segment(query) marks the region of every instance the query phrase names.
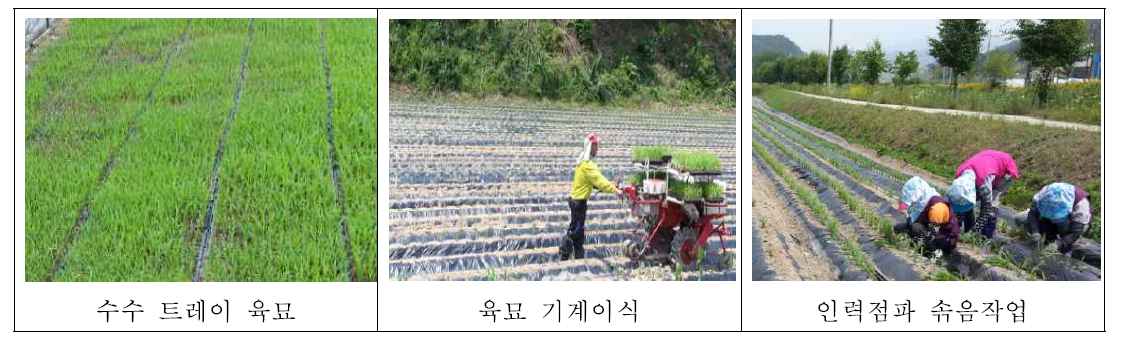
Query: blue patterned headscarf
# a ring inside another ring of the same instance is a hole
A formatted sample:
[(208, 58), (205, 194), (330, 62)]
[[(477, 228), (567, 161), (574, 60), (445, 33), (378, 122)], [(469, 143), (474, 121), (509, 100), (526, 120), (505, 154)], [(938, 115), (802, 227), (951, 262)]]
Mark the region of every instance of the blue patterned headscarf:
[(916, 176), (907, 181), (901, 191), (900, 198), (901, 210), (905, 208), (909, 216), (911, 222), (915, 222), (925, 208), (931, 198), (940, 194), (921, 178)]
[(1063, 222), (1069, 216), (1074, 204), (1076, 194), (1075, 186), (1065, 183), (1054, 183), (1049, 185), (1037, 194), (1037, 207), (1042, 217), (1048, 218), (1056, 223)]
[(963, 174), (953, 181), (947, 195), (954, 213), (964, 213), (973, 209), (976, 202), (976, 190), (975, 186), (976, 174), (973, 170), (963, 170)]

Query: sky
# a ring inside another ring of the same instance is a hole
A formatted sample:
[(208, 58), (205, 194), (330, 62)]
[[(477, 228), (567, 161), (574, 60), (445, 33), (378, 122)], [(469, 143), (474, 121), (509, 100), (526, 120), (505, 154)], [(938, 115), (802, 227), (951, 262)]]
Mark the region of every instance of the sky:
[[(853, 19), (849, 20), (833, 20), (833, 48), (846, 44), (852, 49), (867, 47), (878, 36), (884, 52), (918, 50), (924, 53), (928, 49), (927, 38), (937, 36), (938, 19), (881, 20), (868, 20)], [(828, 46), (828, 19), (810, 20), (788, 19), (784, 20), (768, 19), (756, 19), (751, 21), (753, 35), (768, 35), (783, 34), (793, 41), (804, 51), (825, 51)], [(987, 23), (987, 28), (992, 30), (992, 46), (996, 47), (1009, 42), (1009, 37), (1000, 33), (1000, 28), (1008, 29), (1016, 26), (1015, 20), (1005, 19), (985, 19)], [(983, 52), (987, 44), (988, 38), (982, 42)]]

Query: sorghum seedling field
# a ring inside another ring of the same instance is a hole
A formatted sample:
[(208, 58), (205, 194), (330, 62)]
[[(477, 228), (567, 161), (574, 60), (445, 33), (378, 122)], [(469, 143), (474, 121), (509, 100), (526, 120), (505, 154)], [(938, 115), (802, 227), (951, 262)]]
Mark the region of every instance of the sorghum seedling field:
[[(688, 150), (702, 150), (718, 155), (720, 179), (728, 182), (725, 196), (728, 216), (725, 221), (732, 235), (725, 238), (728, 251), (735, 251), (737, 225), (736, 120), (733, 114), (715, 115), (563, 111), (515, 107), (391, 103), (390, 195), (391, 199), (389, 263), (391, 279), (426, 280), (735, 280), (735, 269), (679, 272), (667, 265), (630, 260), (622, 254), (622, 243), (634, 235), (638, 224), (613, 194), (595, 194), (589, 201), (586, 223), (586, 258), (559, 262), (557, 247), (570, 219), (568, 205), (575, 159), (583, 150), (582, 138), (588, 133), (596, 133), (601, 140), (596, 161), (602, 173), (612, 181), (628, 182), (637, 169), (632, 162), (635, 149), (642, 153), (663, 153), (669, 150), (638, 149), (638, 146), (661, 145)], [(719, 235), (711, 237), (711, 248), (719, 248)]]
[(26, 171), (25, 280), (35, 281), (375, 281), (376, 277), (376, 19), (73, 19), (65, 37), (34, 52), (39, 54), (26, 80)]

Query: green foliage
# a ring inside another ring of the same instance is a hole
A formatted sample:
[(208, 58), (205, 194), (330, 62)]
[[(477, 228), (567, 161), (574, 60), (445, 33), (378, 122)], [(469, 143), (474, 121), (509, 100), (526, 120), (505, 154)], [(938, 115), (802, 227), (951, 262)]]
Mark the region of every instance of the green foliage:
[(673, 148), (668, 146), (639, 146), (633, 148), (633, 161), (660, 161), (665, 156), (673, 154)]
[(1075, 19), (1051, 19), (1035, 20), (1023, 19), (1017, 21), (1017, 27), (1009, 32), (1020, 40), (1020, 46), (1017, 52), (1017, 57), (1028, 62), (1030, 68), (1038, 70), (1033, 83), (1036, 89), (1037, 103), (1043, 108), (1048, 101), (1053, 88), (1051, 84), (1057, 68), (1067, 68), (1073, 63), (1090, 56), (1093, 48), (1088, 45), (1088, 34), (1083, 20)]
[(853, 56), (847, 45), (842, 45), (832, 52), (832, 72), (833, 82), (837, 84), (843, 84), (851, 81), (852, 76), (850, 67), (852, 63)]
[(857, 58), (860, 64), (859, 74), (862, 81), (868, 84), (873, 85), (878, 83), (880, 74), (886, 71), (888, 66), (880, 41), (877, 38), (867, 49), (858, 52)]
[(714, 154), (703, 151), (685, 151), (675, 153), (672, 160), (672, 166), (678, 170), (692, 172), (711, 172), (720, 170), (721, 164), (719, 158)]
[(724, 198), (724, 190), (717, 184), (713, 182), (704, 182), (698, 184), (701, 186), (703, 197), (708, 200), (718, 200)]
[(946, 269), (936, 271), (929, 276), (924, 279), (926, 281), (966, 281), (970, 280), (966, 277), (952, 272)]
[(689, 201), (693, 201), (701, 199), (704, 193), (703, 189), (700, 185), (686, 182), (680, 180), (672, 179), (668, 181), (668, 195), (678, 199)]
[(794, 82), (804, 84), (823, 84), (827, 75), (827, 65), (828, 59), (825, 54), (818, 52), (812, 52), (806, 56), (792, 57), (786, 57), (769, 61), (764, 61), (754, 72), (757, 80), (767, 82)]
[(984, 260), (985, 263), (993, 266), (1002, 268), (1012, 270), (1016, 269), (1016, 266), (1003, 256), (1005, 254), (995, 254), (990, 256)]
[(938, 64), (952, 69), (954, 81), (953, 88), (957, 90), (957, 78), (973, 69), (981, 47), (981, 42), (986, 33), (984, 22), (978, 19), (941, 19), (938, 28), (938, 38), (927, 38), (930, 46), (929, 54), (934, 56)]
[(584, 19), (578, 19), (570, 22), (570, 27), (574, 32), (576, 38), (582, 46), (588, 50), (594, 50), (594, 23), (592, 20)]
[(605, 72), (598, 76), (597, 87), (598, 97), (601, 102), (609, 102), (619, 98), (624, 98), (632, 95), (639, 89), (640, 76), (638, 72), (637, 66), (625, 59), (623, 59), (615, 69), (609, 72)]
[(903, 85), (907, 83), (910, 76), (914, 74), (918, 69), (919, 65), (915, 51), (911, 51), (907, 53), (898, 52), (894, 62), (894, 71), (895, 77), (893, 82), (897, 85)]
[(1000, 51), (989, 52), (984, 68), (984, 74), (990, 81), (990, 88), (1004, 87), (1003, 81), (1013, 75), (1017, 67), (1017, 61), (1015, 55), (1012, 53)]
[(614, 105), (638, 105), (654, 102), (676, 105), (707, 104), (735, 107), (735, 41), (725, 38), (735, 30), (734, 21), (726, 20), (391, 20), (390, 37), (390, 77), (393, 82), (410, 87), (425, 96), (448, 92), (462, 92), (480, 97), (497, 94), (516, 97)]
[(947, 87), (939, 85), (912, 84), (896, 87), (881, 85), (847, 85), (828, 88), (824, 86), (792, 84), (781, 84), (783, 88), (812, 94), (878, 103), (895, 104), (924, 107), (967, 110), (1012, 115), (1023, 115), (1059, 121), (1074, 122), (1095, 125), (1101, 124), (1101, 83), (1097, 81), (1053, 85), (1053, 95), (1043, 109), (1035, 107), (1035, 88), (1009, 88), (1003, 91), (995, 91), (978, 84), (970, 84), (962, 87), (956, 96)]
[[(189, 27), (185, 19), (73, 19), (69, 37), (46, 46), (28, 81), (26, 120), (36, 122), (28, 129), (27, 164), (26, 280), (41, 280), (52, 266), (53, 252), (61, 246), (86, 198), (90, 205), (89, 218), (76, 238), (56, 281), (189, 281), (204, 221), (217, 144), (231, 110), (249, 29), (247, 19), (196, 19)], [(318, 20), (304, 19), (254, 19), (255, 29), (239, 106), (219, 173), (220, 197), (214, 209), (214, 234), (204, 276), (208, 281), (347, 281), (339, 222), (346, 217), (359, 280), (376, 280), (376, 173), (374, 160), (376, 149), (375, 19), (324, 19), (327, 57), (333, 81), (333, 120), (341, 189), (347, 198), (344, 206), (336, 203), (328, 153), (325, 73)], [(117, 156), (103, 186), (94, 188), (111, 153)], [(173, 47), (187, 27), (186, 39), (179, 50)], [(45, 122), (42, 135), (36, 139), (34, 130), (40, 121)], [(136, 135), (128, 139), (130, 126), (136, 126)], [(62, 113), (47, 123), (56, 108)], [(146, 92), (155, 86), (151, 103)]]
[(628, 180), (631, 184), (636, 185), (641, 185), (646, 178), (663, 180), (668, 180), (667, 172), (661, 171), (637, 171), (629, 176)]

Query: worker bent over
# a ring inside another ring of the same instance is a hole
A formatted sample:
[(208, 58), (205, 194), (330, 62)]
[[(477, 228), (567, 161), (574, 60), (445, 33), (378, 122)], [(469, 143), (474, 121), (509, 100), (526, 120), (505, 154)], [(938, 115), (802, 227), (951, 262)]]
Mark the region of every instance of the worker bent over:
[(573, 177), (573, 182), (570, 199), (568, 203), (571, 215), (569, 227), (562, 239), (559, 251), (561, 260), (569, 260), (573, 253), (575, 259), (581, 259), (585, 257), (585, 252), (583, 248), (585, 241), (584, 229), (587, 209), (587, 202), (595, 188), (604, 193), (620, 193), (619, 189), (602, 175), (593, 159), (597, 155), (599, 139), (593, 134), (589, 134), (585, 139), (583, 152), (576, 161)]
[[(998, 151), (986, 149), (971, 157), (958, 167), (949, 197), (954, 212), (961, 221), (962, 227), (964, 232), (975, 231), (988, 238), (992, 238), (995, 230), (1000, 198), (1010, 186), (1013, 181), (1019, 178), (1019, 174), (1016, 164), (1011, 155)], [(974, 209), (975, 203), (979, 209), (979, 214), (975, 219)]]
[(1090, 203), (1088, 199), (1088, 193), (1075, 185), (1061, 182), (1047, 185), (1033, 197), (1033, 203), (1027, 215), (1026, 225), (1034, 241), (1042, 241), (1045, 246), (1055, 240), (1059, 253), (1068, 254), (1082, 235), (1090, 231), (1092, 215)]
[(894, 227), (895, 233), (905, 233), (914, 240), (925, 244), (927, 255), (949, 254), (955, 249), (959, 239), (960, 227), (957, 217), (951, 213), (948, 200), (940, 195), (932, 187), (919, 177), (912, 177), (904, 186), (900, 195), (899, 211), (906, 213), (907, 221)]

